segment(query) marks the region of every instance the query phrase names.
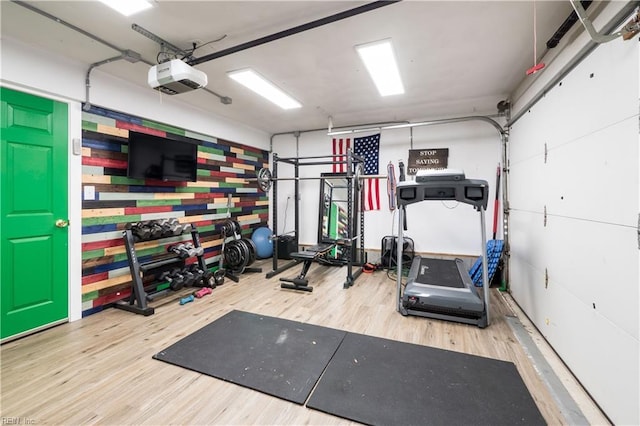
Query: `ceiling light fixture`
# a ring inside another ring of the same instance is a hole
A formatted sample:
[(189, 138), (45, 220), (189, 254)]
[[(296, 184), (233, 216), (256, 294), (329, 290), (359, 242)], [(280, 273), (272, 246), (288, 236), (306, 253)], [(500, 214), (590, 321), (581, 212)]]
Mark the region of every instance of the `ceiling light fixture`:
[(404, 88), (398, 68), (392, 44), (390, 39), (354, 46), (363, 61), (381, 96), (386, 96), (400, 94), (404, 94)]
[(228, 76), (268, 100), (284, 109), (300, 108), (302, 105), (297, 101), (260, 75), (251, 69), (243, 69), (239, 70), (227, 72)]
[(101, 2), (115, 10), (125, 16), (130, 16), (141, 11), (152, 7), (152, 5), (149, 1), (145, 0), (100, 0)]

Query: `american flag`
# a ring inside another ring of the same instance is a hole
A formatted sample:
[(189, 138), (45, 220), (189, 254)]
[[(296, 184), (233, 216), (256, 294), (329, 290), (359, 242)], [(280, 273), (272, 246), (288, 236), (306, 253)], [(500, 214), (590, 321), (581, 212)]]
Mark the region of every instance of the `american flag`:
[(341, 161), (346, 161), (347, 157), (346, 158), (347, 151), (350, 147), (350, 138), (344, 139), (340, 138), (340, 139), (333, 138), (333, 162), (334, 160), (333, 169), (333, 173), (342, 173), (346, 172), (347, 168), (347, 163), (337, 164), (334, 162)]
[[(364, 157), (364, 175), (377, 175), (379, 172), (379, 156), (380, 134), (360, 138), (354, 138), (354, 154)], [(364, 179), (364, 211), (375, 210), (380, 210), (380, 200), (379, 179)]]

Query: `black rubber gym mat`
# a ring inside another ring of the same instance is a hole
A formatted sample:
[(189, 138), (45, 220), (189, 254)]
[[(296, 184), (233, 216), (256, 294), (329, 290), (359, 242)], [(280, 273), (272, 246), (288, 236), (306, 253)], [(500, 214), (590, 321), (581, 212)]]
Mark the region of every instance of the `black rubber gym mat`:
[(541, 425), (546, 424), (513, 363), (433, 348), (356, 334), (348, 333), (341, 344), (307, 403), (307, 407), (362, 423), (374, 425)]
[(239, 311), (232, 311), (155, 355), (154, 358), (163, 361), (231, 382), (293, 402), (303, 404), (344, 337), (346, 333), (343, 331)]

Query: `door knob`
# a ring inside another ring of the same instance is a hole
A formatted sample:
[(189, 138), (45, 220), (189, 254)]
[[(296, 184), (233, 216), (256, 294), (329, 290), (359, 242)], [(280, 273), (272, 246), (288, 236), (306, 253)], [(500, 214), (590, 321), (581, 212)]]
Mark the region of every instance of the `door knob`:
[(60, 228), (63, 228), (68, 227), (70, 221), (62, 219), (58, 219), (57, 221), (56, 219), (55, 225)]

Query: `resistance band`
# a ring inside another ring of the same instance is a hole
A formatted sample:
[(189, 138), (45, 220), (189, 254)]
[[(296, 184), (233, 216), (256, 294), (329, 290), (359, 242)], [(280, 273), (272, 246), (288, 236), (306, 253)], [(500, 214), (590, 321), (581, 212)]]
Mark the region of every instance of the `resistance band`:
[(498, 217), (499, 207), (499, 193), (501, 173), (500, 169), (500, 165), (499, 163), (497, 168), (496, 183), (496, 188), (494, 206), (493, 229), (493, 240), (497, 239), (496, 238), (497, 232)]
[(387, 189), (389, 200), (389, 207), (390, 211), (394, 211), (396, 208), (396, 189), (397, 185), (396, 182), (395, 171), (393, 163), (390, 161), (387, 167), (388, 174), (387, 181)]

